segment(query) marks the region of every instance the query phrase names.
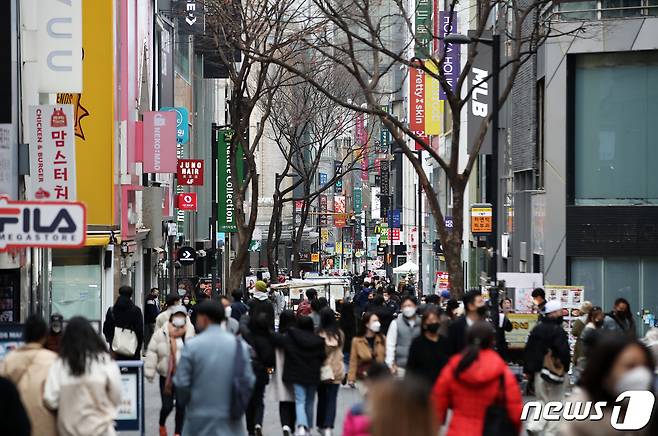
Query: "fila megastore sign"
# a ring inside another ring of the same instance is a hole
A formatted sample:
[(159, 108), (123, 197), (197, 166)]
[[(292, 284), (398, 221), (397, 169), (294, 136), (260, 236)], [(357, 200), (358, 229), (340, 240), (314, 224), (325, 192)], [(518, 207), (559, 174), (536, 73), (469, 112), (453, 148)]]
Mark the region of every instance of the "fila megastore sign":
[(0, 197), (0, 251), (18, 247), (74, 248), (83, 246), (86, 238), (86, 209), (83, 203), (75, 202), (11, 201), (6, 197)]

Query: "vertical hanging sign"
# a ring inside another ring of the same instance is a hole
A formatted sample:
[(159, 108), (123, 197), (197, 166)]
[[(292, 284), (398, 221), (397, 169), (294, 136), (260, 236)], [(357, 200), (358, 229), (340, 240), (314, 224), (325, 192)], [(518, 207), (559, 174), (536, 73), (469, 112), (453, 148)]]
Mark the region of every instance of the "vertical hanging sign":
[[(409, 126), (411, 131), (422, 139), (426, 139), (425, 132), (425, 72), (422, 68), (422, 64), (415, 68), (414, 67), (410, 68), (410, 75), (409, 79), (410, 85), (410, 103)], [(417, 140), (415, 150), (423, 150), (421, 145)]]
[[(440, 90), (440, 84), (438, 80), (430, 74), (426, 74), (425, 99), (426, 104), (425, 125), (425, 134), (430, 135), (439, 135), (441, 132), (441, 117), (442, 113), (441, 109)], [(438, 75), (439, 70), (437, 64), (432, 60), (428, 60), (426, 63), (427, 70), (433, 74)]]
[(416, 0), (415, 21), (415, 56), (420, 59), (429, 59), (432, 45), (432, 0)]
[(354, 188), (353, 193), (353, 204), (354, 214), (357, 215), (361, 214), (362, 210), (362, 189), (360, 188)]
[[(439, 15), (440, 22), (439, 33), (439, 56), (444, 56), (445, 49), (445, 55), (442, 67), (442, 72), (453, 93), (455, 92), (458, 79), (461, 71), (460, 58), (461, 48), (460, 44), (444, 43), (443, 39), (446, 35), (458, 32), (457, 21), (457, 13), (455, 10), (451, 16), (450, 11), (442, 11)], [(445, 90), (441, 86), (440, 93), (440, 100), (446, 100)]]
[(238, 186), (234, 185), (233, 180), (242, 181), (244, 172), (243, 168), (242, 157), (243, 153), (241, 147), (236, 151), (237, 171), (237, 177), (233, 178), (230, 157), (231, 140), (233, 135), (233, 130), (224, 129), (219, 131), (218, 146), (217, 176), (218, 196), (218, 215), (217, 232), (237, 232), (235, 203), (236, 199)]
[(319, 197), (319, 220), (320, 226), (327, 226), (328, 224), (328, 219), (327, 215), (328, 211), (328, 199), (327, 195), (323, 194), (322, 193)]
[(346, 211), (345, 198), (344, 196), (334, 196), (334, 225), (340, 228), (345, 227), (346, 223), (346, 218), (345, 213)]
[(30, 107), (30, 180), (26, 196), (29, 200), (47, 200), (51, 201), (76, 200), (76, 165), (73, 105), (41, 105)]

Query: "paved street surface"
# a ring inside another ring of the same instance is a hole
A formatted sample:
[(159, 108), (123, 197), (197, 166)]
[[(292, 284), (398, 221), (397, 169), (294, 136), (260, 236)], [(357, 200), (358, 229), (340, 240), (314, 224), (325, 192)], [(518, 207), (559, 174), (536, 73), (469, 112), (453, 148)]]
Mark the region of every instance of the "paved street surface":
[[(146, 397), (145, 411), (146, 419), (146, 436), (158, 435), (158, 423), (160, 404), (161, 406), (158, 383), (155, 381), (149, 384), (146, 380), (145, 398)], [(281, 434), (280, 429), (280, 424), (278, 412), (278, 403), (274, 398), (272, 390), (268, 387), (265, 402), (264, 434), (267, 436), (275, 436)], [(346, 387), (341, 387), (339, 391), (337, 413), (335, 428), (336, 430), (334, 434), (337, 436), (342, 433), (342, 425), (344, 417), (351, 406), (361, 400), (357, 390)], [(174, 411), (172, 411), (167, 422), (168, 435), (172, 436), (174, 428)], [(126, 432), (120, 435), (131, 436), (136, 433)]]

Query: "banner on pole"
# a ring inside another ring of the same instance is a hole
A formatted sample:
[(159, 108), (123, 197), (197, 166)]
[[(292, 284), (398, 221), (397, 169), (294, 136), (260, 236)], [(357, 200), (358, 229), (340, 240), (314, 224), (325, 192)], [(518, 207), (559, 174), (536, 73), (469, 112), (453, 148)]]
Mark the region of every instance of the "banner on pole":
[(241, 146), (236, 149), (236, 163), (237, 175), (233, 179), (230, 157), (230, 150), (233, 131), (229, 129), (225, 129), (218, 132), (218, 160), (217, 164), (218, 208), (218, 215), (217, 231), (226, 233), (237, 232), (235, 204), (238, 186), (234, 186), (234, 179), (240, 183), (243, 179), (244, 170), (243, 165), (243, 152)]

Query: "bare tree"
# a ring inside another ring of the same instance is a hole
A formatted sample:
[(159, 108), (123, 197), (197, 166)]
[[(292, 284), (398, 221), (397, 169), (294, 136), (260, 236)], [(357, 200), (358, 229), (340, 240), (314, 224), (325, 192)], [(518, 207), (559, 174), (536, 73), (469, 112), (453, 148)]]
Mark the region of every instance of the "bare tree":
[[(505, 1), (501, 0), (479, 0), (470, 12), (475, 14), (474, 27), (470, 33), (468, 54), (458, 76), (451, 79), (444, 69), (447, 51), (434, 50), (433, 45), (439, 36), (427, 28), (422, 36), (416, 32), (417, 26), (413, 19), (417, 2), (397, 0), (311, 0), (313, 19), (309, 20), (309, 26), (321, 23), (323, 31), (312, 34), (301, 32), (297, 42), (312, 51), (315, 57), (334, 63), (339, 71), (353, 79), (360, 92), (360, 99), (346, 101), (305, 71), (303, 63), (296, 59), (291, 62), (274, 62), (294, 73), (303, 77), (319, 91), (337, 103), (351, 110), (364, 112), (379, 118), (389, 131), (395, 144), (412, 164), (428, 202), (445, 254), (453, 294), (460, 297), (464, 289), (462, 262), (464, 193), (495, 113), (489, 110), (478, 126), (468, 126), (477, 129), (477, 133), (465, 157), (460, 135), (462, 118), (476, 91), (486, 85), (496, 72), (490, 72), (472, 81), (473, 65), (489, 31), (499, 34), (505, 42), (506, 50), (497, 75), (500, 79), (500, 89), (497, 108), (501, 108), (509, 96), (516, 80), (520, 67), (532, 57), (547, 38), (557, 35), (548, 22), (542, 19), (542, 12), (552, 3), (548, 0)], [(398, 92), (391, 77), (400, 67), (408, 71), (415, 68), (427, 77), (438, 81), (445, 95), (445, 107), (451, 114), (451, 139), (447, 155), (442, 155), (432, 147), (427, 137), (411, 128), (405, 116), (398, 118), (380, 106), (394, 99)], [(414, 149), (416, 143), (444, 172), (452, 192), (453, 210), (453, 227), (450, 232), (445, 226), (444, 215), (437, 196), (437, 187), (433, 186)], [(451, 0), (448, 5), (448, 16), (451, 23), (455, 18), (457, 0)], [(273, 60), (263, 53), (253, 53), (260, 59)], [(583, 27), (574, 26), (568, 33), (579, 33)], [(423, 54), (417, 58), (418, 47), (422, 47)]]
[[(229, 125), (234, 134), (230, 137), (229, 152), (232, 184), (237, 187), (234, 198), (237, 239), (236, 254), (231, 264), (229, 277), (225, 281), (226, 289), (240, 288), (248, 264), (249, 246), (256, 223), (258, 211), (258, 197), (257, 168), (254, 152), (262, 138), (267, 118), (271, 115), (273, 98), (279, 88), (294, 76), (280, 66), (294, 58), (296, 49), (304, 48), (291, 42), (298, 42), (301, 34), (295, 31), (301, 28), (303, 20), (300, 14), (301, 4), (294, 0), (262, 0), (256, 1), (206, 0), (204, 4), (206, 14), (203, 41), (206, 46), (206, 53), (221, 68), (225, 70), (230, 87), (229, 116)], [(242, 152), (244, 157), (244, 180), (238, 180), (238, 167), (237, 156)], [(305, 31), (312, 31), (311, 26), (306, 26)], [(264, 56), (254, 57), (255, 51)]]
[[(354, 121), (354, 113), (345, 109), (318, 91), (304, 79), (280, 89), (274, 98), (273, 110), (269, 120), (272, 130), (272, 138), (287, 163), (275, 182), (273, 197), (273, 213), (270, 220), (267, 247), (268, 266), (272, 277), (278, 273), (274, 252), (281, 235), (281, 213), (286, 202), (293, 202), (294, 208), (300, 202), (299, 221), (292, 230), (293, 260), (292, 274), (298, 276), (300, 269), (300, 256), (303, 231), (308, 220), (313, 202), (355, 168), (354, 151), (360, 151), (360, 146), (337, 147), (335, 140), (343, 136), (352, 128)], [(315, 80), (321, 83), (337, 95), (342, 95), (345, 99), (353, 89), (348, 82), (335, 75), (335, 70), (330, 64), (321, 68), (315, 64)], [(335, 159), (341, 161), (341, 171), (335, 174), (322, 186), (315, 183), (322, 157), (333, 148)], [(287, 177), (292, 177), (294, 182), (282, 189), (283, 180)]]

